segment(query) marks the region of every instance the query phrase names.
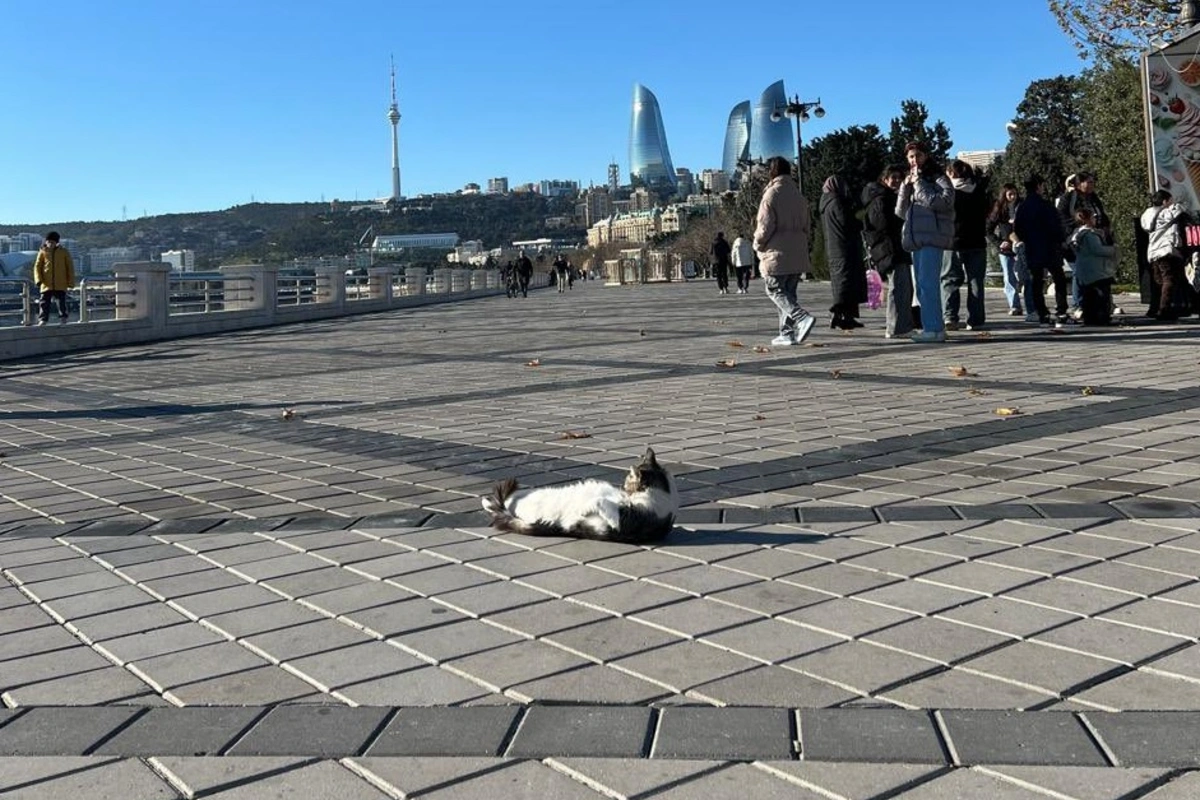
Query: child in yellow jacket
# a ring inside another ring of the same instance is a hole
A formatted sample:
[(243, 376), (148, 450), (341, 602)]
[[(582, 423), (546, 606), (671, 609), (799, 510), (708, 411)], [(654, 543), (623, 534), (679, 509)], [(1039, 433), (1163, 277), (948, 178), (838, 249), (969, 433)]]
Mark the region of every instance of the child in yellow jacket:
[(66, 291), (75, 286), (75, 276), (73, 262), (70, 253), (59, 245), (60, 237), (59, 232), (51, 231), (47, 235), (34, 264), (33, 277), (40, 291), (38, 325), (45, 325), (48, 319), (52, 301), (56, 305), (61, 324), (68, 320)]

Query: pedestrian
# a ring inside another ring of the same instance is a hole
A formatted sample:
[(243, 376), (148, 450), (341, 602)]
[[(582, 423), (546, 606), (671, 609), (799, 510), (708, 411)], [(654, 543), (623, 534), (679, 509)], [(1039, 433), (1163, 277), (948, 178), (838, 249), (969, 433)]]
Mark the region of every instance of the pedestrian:
[(767, 295), (778, 309), (779, 335), (772, 340), (772, 344), (778, 346), (798, 345), (807, 337), (814, 323), (813, 317), (799, 305), (796, 293), (801, 274), (810, 271), (809, 244), (811, 221), (808, 203), (791, 177), (791, 163), (786, 159), (777, 155), (768, 160), (768, 181), (759, 206), (753, 245), (757, 253)]
[(563, 255), (560, 252), (553, 263), (555, 274), (555, 281), (558, 293), (564, 293), (568, 282), (568, 276), (569, 264)]
[(1160, 292), (1156, 318), (1160, 321), (1169, 322), (1177, 320), (1182, 312), (1186, 314), (1190, 311), (1185, 307), (1181, 309), (1173, 296), (1178, 287), (1186, 285), (1185, 264), (1181, 226), (1188, 221), (1186, 213), (1180, 205), (1174, 202), (1171, 193), (1165, 190), (1158, 190), (1150, 197), (1150, 206), (1143, 213), (1140, 219), (1141, 228), (1149, 234), (1146, 257), (1153, 271), (1154, 282), (1160, 284)]
[[(1096, 177), (1092, 172), (1081, 171), (1067, 178), (1066, 191), (1054, 202), (1063, 228), (1063, 241), (1068, 242), (1079, 225), (1076, 217), (1078, 210), (1085, 209), (1092, 211), (1095, 222), (1095, 229), (1106, 245), (1114, 242), (1111, 223), (1105, 212), (1103, 204), (1096, 190)], [(1080, 318), (1080, 286), (1072, 269), (1071, 290), (1071, 309), (1068, 316), (1075, 319)], [(1072, 250), (1064, 249), (1064, 258), (1069, 265), (1075, 256)]]
[(720, 294), (728, 294), (728, 271), (731, 264), (731, 246), (724, 236), (724, 232), (718, 231), (710, 249), (711, 258)]
[(1116, 275), (1116, 247), (1105, 242), (1099, 231), (1095, 227), (1095, 214), (1090, 208), (1081, 208), (1076, 214), (1078, 224), (1070, 243), (1076, 254), (1074, 273), (1079, 283), (1081, 295), (1081, 322), (1086, 325), (1111, 325), (1112, 295), (1111, 289)]
[(1010, 316), (1022, 316), (1025, 312), (1022, 305), (1032, 313), (1032, 304), (1028, 296), (1029, 288), (1028, 276), (1022, 272), (1023, 260), (1018, 259), (1011, 238), (1013, 230), (1013, 220), (1020, 201), (1020, 197), (1017, 187), (1010, 183), (1002, 186), (989, 214), (987, 222), (987, 238), (998, 250), (1004, 285), (1004, 290)]
[(738, 294), (747, 294), (754, 265), (754, 251), (752, 241), (740, 231), (733, 244), (732, 253), (733, 264), (735, 269), (738, 288)]
[(888, 290), (885, 311), (885, 338), (891, 339), (909, 335), (914, 328), (912, 311), (913, 289), (911, 257), (902, 245), (902, 220), (895, 213), (898, 198), (897, 191), (903, 180), (905, 171), (901, 165), (892, 165), (884, 169), (878, 180), (867, 185), (863, 190), (862, 199), (865, 209), (863, 228), (868, 259), (886, 283)]
[(532, 262), (523, 250), (517, 262), (516, 269), (518, 286), (523, 298), (527, 298), (529, 285), (533, 272), (533, 266)]
[(60, 234), (56, 231), (52, 231), (47, 234), (35, 260), (32, 276), (40, 291), (38, 323), (39, 327), (47, 323), (52, 301), (56, 307), (60, 323), (66, 323), (69, 316), (66, 293), (75, 286), (75, 277), (73, 261), (68, 250), (60, 246)]
[(849, 183), (841, 176), (836, 174), (828, 177), (823, 185), (819, 206), (823, 227), (827, 263), (830, 273), (832, 299), (830, 328), (845, 330), (864, 327), (858, 319), (859, 304), (868, 300), (867, 281), (863, 260), (861, 236), (862, 226), (856, 214), (856, 208), (850, 194)]
[(987, 262), (986, 237), (989, 204), (986, 191), (971, 165), (960, 159), (954, 159), (946, 171), (954, 190), (954, 233), (951, 248), (944, 252), (941, 277), (942, 304), (946, 330), (957, 330), (960, 325), (961, 288), (965, 282), (967, 290), (966, 330), (981, 330), (985, 323), (984, 288)]
[(902, 242), (905, 250), (911, 252), (916, 276), (916, 291), (921, 311), (922, 332), (912, 334), (912, 340), (919, 343), (944, 342), (946, 338), (941, 305), (940, 277), (944, 251), (952, 246), (954, 231), (954, 190), (949, 180), (930, 157), (924, 145), (912, 141), (906, 146), (905, 154), (910, 170), (899, 188), (896, 213), (902, 220)]
[[(1057, 329), (1064, 328), (1067, 317), (1067, 283), (1063, 265), (1063, 227), (1055, 208), (1045, 196), (1046, 182), (1041, 176), (1034, 174), (1025, 183), (1025, 198), (1018, 207), (1013, 224), (1015, 236), (1023, 246), (1031, 284), (1031, 293), (1040, 325), (1052, 325)], [(1048, 271), (1053, 279), (1056, 302), (1055, 316), (1051, 317), (1045, 302), (1045, 278)]]

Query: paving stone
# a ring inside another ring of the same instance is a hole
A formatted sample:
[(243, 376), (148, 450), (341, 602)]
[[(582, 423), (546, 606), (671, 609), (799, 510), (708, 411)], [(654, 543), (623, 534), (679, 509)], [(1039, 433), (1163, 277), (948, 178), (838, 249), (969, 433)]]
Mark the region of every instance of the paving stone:
[(832, 506), (800, 506), (798, 510), (801, 523), (852, 522), (875, 522), (879, 521), (875, 513), (872, 509)]
[(122, 703), (134, 703), (149, 705), (162, 702), (152, 688), (127, 671), (115, 666), (106, 665), (102, 668), (51, 677), (11, 688), (5, 694), (5, 699), (11, 704), (24, 706), (39, 705), (83, 706)]
[(799, 726), (802, 758), (807, 761), (839, 761), (918, 764), (945, 764), (947, 759), (934, 723), (928, 712), (891, 709), (804, 709), (799, 712)]
[(961, 764), (1020, 764), (1043, 765), (1104, 766), (1107, 762), (1074, 715), (1060, 712), (1021, 712), (957, 709), (947, 709), (939, 712), (949, 736), (951, 749)]
[(224, 800), (256, 800), (269, 797), (287, 798), (291, 800), (325, 800), (336, 797), (340, 800), (384, 800), (389, 796), (334, 761), (318, 761), (284, 758), (246, 757), (197, 758), (165, 757), (153, 759), (155, 766), (170, 776), (195, 797), (215, 795)]
[(436, 758), (416, 757), (359, 757), (345, 760), (358, 772), (364, 773), (396, 795), (404, 797), (418, 797), (431, 790), (452, 786), (461, 781), (499, 769), (510, 763), (498, 758), (449, 756)]
[(1008, 680), (1045, 691), (1052, 694), (1069, 695), (1077, 687), (1122, 674), (1126, 668), (1106, 660), (1046, 646), (1033, 642), (1017, 642), (1011, 645), (974, 658), (964, 660), (959, 664), (965, 669)]
[(220, 754), (244, 732), (266, 709), (249, 707), (185, 707), (181, 708), (152, 708), (94, 750), (94, 754), (131, 757), (140, 756), (214, 756)]
[(787, 709), (773, 709), (670, 707), (661, 710), (658, 729), (653, 745), (652, 758), (667, 758), (731, 760), (789, 759), (793, 751), (792, 725)]
[(802, 761), (765, 761), (761, 766), (769, 771), (784, 774), (808, 787), (815, 787), (830, 795), (849, 800), (872, 800), (877, 797), (904, 796), (903, 789), (915, 786), (940, 772), (943, 768), (927, 764), (874, 763), (862, 764), (839, 762)]
[(845, 688), (785, 668), (774, 666), (762, 666), (694, 687), (687, 692), (688, 696), (714, 701), (724, 705), (741, 706), (798, 707), (826, 707), (857, 699), (860, 695)]
[(84, 708), (54, 707), (33, 708), (0, 728), (0, 755), (41, 756), (83, 756), (143, 711), (134, 707), (109, 706)]
[(1194, 504), (1167, 500), (1153, 500), (1141, 498), (1130, 498), (1115, 500), (1110, 504), (1129, 517), (1143, 519), (1170, 518), (1195, 518), (1199, 512)]
[(984, 772), (968, 769), (956, 769), (942, 776), (921, 784), (909, 793), (920, 800), (961, 800), (965, 798), (986, 798), (990, 800), (1045, 800), (1046, 794), (1039, 790), (1029, 789)]
[[(494, 800), (498, 798), (554, 798), (558, 800), (598, 800), (601, 795), (568, 777), (536, 762), (517, 761), (502, 763), (498, 768), (465, 776), (442, 787), (422, 792), (420, 796), (428, 800)], [(374, 772), (378, 759), (372, 759), (370, 769)]]
[(956, 506), (957, 513), (966, 520), (1000, 520), (1023, 519), (1034, 519), (1042, 517), (1033, 506), (1021, 504), (993, 504), (989, 505), (962, 505)]
[(285, 756), (298, 755), (336, 758), (358, 755), (392, 712), (387, 708), (320, 705), (276, 706), (228, 750), (228, 754), (236, 756)]
[(852, 687), (860, 693), (873, 693), (889, 686), (913, 680), (921, 676), (939, 671), (943, 668), (936, 662), (858, 641), (846, 642), (785, 662), (786, 667), (829, 681)]
[(547, 640), (585, 656), (602, 662), (649, 650), (680, 641), (680, 636), (628, 619), (620, 618), (609, 618), (546, 635)]
[(1189, 800), (1200, 793), (1200, 773), (1194, 772), (1188, 772), (1174, 778), (1169, 782), (1147, 795), (1141, 795), (1151, 800)]
[(366, 756), (472, 756), (489, 757), (500, 756), (522, 710), (514, 706), (493, 706), (489, 707), (400, 708), (367, 750)]
[(759, 663), (745, 657), (710, 646), (691, 641), (682, 641), (661, 648), (614, 660), (612, 663), (620, 669), (671, 688), (679, 692), (757, 667)]
[(700, 797), (710, 800), (737, 800), (748, 797), (761, 798), (765, 800), (816, 800), (825, 796), (802, 788), (768, 771), (746, 764), (731, 764), (722, 768), (698, 774), (695, 778), (657, 793), (654, 797), (666, 800), (689, 800)]
[(0, 791), (9, 796), (23, 800), (56, 800), (73, 797), (91, 800), (126, 800), (133, 797), (146, 800), (171, 800), (179, 795), (148, 767), (137, 760), (94, 757), (0, 757)]
[(360, 705), (434, 706), (466, 703), (493, 694), (489, 689), (444, 669), (430, 666), (423, 667), (343, 686), (337, 689), (338, 695), (352, 703)]
[(526, 704), (541, 703), (575, 703), (617, 705), (645, 705), (673, 694), (673, 690), (607, 666), (588, 665), (576, 669), (513, 685), (505, 690), (506, 695)]
[(945, 671), (908, 681), (885, 690), (877, 695), (880, 699), (919, 708), (937, 708), (1025, 709), (1054, 701), (1056, 696), (1013, 683), (955, 669)]
[(1087, 712), (1084, 717), (1117, 760), (1119, 766), (1195, 767), (1200, 765), (1200, 712), (1142, 711), (1127, 711), (1120, 713)]
[(1005, 765), (989, 767), (989, 771), (1065, 796), (1090, 800), (1117, 800), (1132, 796), (1150, 785), (1161, 781), (1171, 773), (1165, 769), (1125, 769), (1109, 767), (1050, 767)]
[(675, 761), (662, 759), (584, 758), (564, 758), (551, 760), (556, 767), (582, 779), (590, 785), (601, 787), (611, 795), (622, 797), (651, 797), (656, 791), (679, 784), (683, 784), (703, 774), (723, 767), (722, 762), (697, 760)]
[(451, 661), (454, 669), (500, 689), (585, 665), (589, 662), (565, 651), (537, 641), (522, 641)]
[(307, 702), (317, 696), (316, 689), (278, 667), (259, 667), (197, 681), (172, 688), (163, 693), (165, 698), (180, 705), (268, 705), (291, 702)]
[(653, 718), (650, 708), (593, 706), (533, 706), (526, 713), (505, 755), (510, 758), (533, 758), (583, 756), (608, 757), (641, 757), (648, 750)]

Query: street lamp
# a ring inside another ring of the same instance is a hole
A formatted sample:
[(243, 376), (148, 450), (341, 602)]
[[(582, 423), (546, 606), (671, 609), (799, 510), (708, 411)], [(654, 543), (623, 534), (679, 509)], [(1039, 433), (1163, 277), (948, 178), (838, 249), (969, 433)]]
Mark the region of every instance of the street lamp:
[(785, 115), (796, 119), (797, 155), (797, 180), (799, 188), (803, 191), (802, 136), (801, 123), (808, 121), (810, 117), (809, 112), (818, 119), (826, 115), (819, 98), (814, 102), (805, 102), (800, 100), (797, 94), (783, 105), (776, 105), (771, 114), (771, 120), (775, 122), (782, 120)]

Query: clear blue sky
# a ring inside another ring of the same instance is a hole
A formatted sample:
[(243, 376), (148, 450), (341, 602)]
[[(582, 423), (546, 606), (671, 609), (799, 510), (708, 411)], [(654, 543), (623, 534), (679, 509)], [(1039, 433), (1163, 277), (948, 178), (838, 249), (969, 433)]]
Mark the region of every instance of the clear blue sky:
[(0, 183), (0, 222), (31, 224), (220, 209), (252, 201), (284, 202), (368, 198), (390, 194), (389, 55), (395, 56), (399, 90), (403, 194), (449, 191), (505, 175), (512, 184), (556, 178), (602, 183), (611, 157), (626, 171), (632, 85), (640, 81), (658, 96), (674, 163), (696, 171), (720, 165), (725, 123), (731, 107), (779, 79), (804, 99), (821, 98), (829, 114), (804, 126), (806, 140), (845, 126), (875, 122), (885, 129), (904, 98), (918, 98), (949, 125), (957, 149), (997, 149), (1006, 143), (1004, 127), (1031, 80), (1078, 72), (1081, 65), (1042, 0), (1006, 0), (998, 5), (964, 0), (738, 3), (529, 0), (291, 0), (285, 4), (250, 0), (58, 0), (3, 0), (8, 57), (0, 75), (6, 106), (0, 137), (4, 179)]

